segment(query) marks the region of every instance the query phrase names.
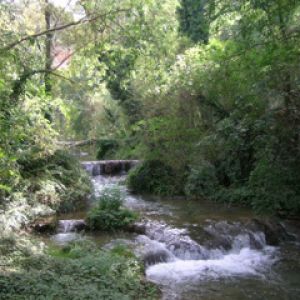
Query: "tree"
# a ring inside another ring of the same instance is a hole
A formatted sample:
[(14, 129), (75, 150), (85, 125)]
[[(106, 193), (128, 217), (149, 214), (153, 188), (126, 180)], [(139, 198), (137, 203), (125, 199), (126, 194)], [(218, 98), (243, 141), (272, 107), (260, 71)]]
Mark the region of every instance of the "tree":
[(178, 7), (177, 12), (179, 20), (179, 31), (190, 38), (193, 42), (197, 43), (199, 42), (208, 43), (209, 37), (209, 18), (207, 6), (207, 0), (180, 0), (180, 7)]

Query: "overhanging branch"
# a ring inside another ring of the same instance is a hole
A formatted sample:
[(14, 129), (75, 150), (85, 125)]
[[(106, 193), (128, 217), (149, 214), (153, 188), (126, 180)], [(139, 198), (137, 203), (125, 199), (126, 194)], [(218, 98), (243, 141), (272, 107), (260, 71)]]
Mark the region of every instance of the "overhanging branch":
[(100, 141), (99, 139), (88, 139), (90, 140), (73, 141), (57, 141), (57, 144), (61, 146), (68, 147), (78, 147), (87, 145), (91, 145), (96, 143)]
[(85, 17), (80, 19), (81, 20), (71, 22), (67, 24), (65, 24), (39, 32), (35, 34), (29, 35), (27, 35), (16, 41), (0, 49), (0, 51), (8, 51), (12, 49), (16, 46), (20, 44), (25, 41), (34, 39), (44, 35), (46, 35), (52, 32), (60, 31), (68, 28), (83, 24), (92, 22), (102, 18), (105, 18), (110, 15), (117, 14), (124, 12), (127, 12), (131, 9), (119, 9), (121, 10), (111, 11), (106, 13), (100, 14), (94, 16), (90, 16), (89, 18)]

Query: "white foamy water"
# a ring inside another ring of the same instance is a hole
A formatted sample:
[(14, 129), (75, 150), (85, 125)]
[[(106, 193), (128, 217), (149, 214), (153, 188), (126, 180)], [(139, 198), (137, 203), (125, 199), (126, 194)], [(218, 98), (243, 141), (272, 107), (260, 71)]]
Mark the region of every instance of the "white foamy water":
[(205, 279), (214, 279), (222, 277), (235, 276), (262, 276), (266, 269), (274, 263), (274, 253), (275, 249), (272, 247), (266, 247), (263, 251), (253, 250), (248, 248), (244, 248), (238, 253), (230, 253), (218, 259), (198, 260), (178, 260), (171, 262), (157, 264), (149, 267), (146, 271), (147, 278), (155, 283), (165, 285), (188, 281), (189, 282), (196, 282)]
[[(110, 177), (112, 176), (107, 176), (97, 175), (99, 176), (92, 177), (92, 181), (94, 188), (95, 196), (98, 197), (101, 195), (104, 190), (108, 188), (112, 188), (118, 186), (120, 182), (125, 181), (126, 176), (116, 176)], [(125, 193), (125, 188), (121, 186), (120, 187)]]

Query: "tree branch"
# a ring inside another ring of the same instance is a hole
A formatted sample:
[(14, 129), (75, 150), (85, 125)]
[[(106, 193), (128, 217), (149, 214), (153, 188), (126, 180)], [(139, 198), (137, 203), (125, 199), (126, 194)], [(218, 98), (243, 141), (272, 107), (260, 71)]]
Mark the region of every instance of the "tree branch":
[(103, 14), (92, 16), (89, 18), (84, 17), (77, 21), (70, 22), (70, 23), (62, 25), (46, 30), (39, 32), (35, 34), (25, 36), (22, 38), (2, 48), (0, 48), (0, 51), (8, 51), (12, 49), (16, 46), (25, 41), (34, 39), (41, 36), (46, 35), (52, 32), (60, 31), (68, 28), (83, 24), (92, 22), (97, 20), (98, 19), (104, 18), (110, 15), (129, 11), (129, 9), (119, 9), (121, 10), (111, 11)]
[(52, 76), (56, 76), (57, 77), (65, 80), (68, 81), (73, 84), (78, 84), (78, 83), (70, 78), (64, 76), (60, 74), (53, 72), (51, 74)]
[(68, 147), (78, 147), (88, 145), (94, 144), (100, 141), (99, 139), (88, 139), (90, 140), (73, 141), (57, 141), (57, 144), (61, 146)]

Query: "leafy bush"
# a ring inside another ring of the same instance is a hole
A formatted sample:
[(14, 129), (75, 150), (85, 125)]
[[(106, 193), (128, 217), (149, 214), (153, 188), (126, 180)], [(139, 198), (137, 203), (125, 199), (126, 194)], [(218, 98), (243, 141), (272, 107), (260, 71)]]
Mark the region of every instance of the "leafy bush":
[(45, 204), (56, 210), (63, 211), (63, 212), (75, 210), (84, 206), (86, 201), (86, 199), (91, 192), (91, 185), (90, 180), (87, 174), (83, 169), (77, 159), (73, 157), (65, 151), (59, 150), (52, 155), (43, 158), (33, 159), (30, 157), (25, 157), (21, 160), (18, 161), (21, 171), (22, 178), (27, 178), (30, 182), (28, 189), (28, 192), (33, 193), (32, 198), (37, 202)]
[(248, 206), (251, 206), (252, 201), (254, 195), (252, 190), (246, 185), (245, 186), (233, 187), (225, 187), (221, 186), (216, 192), (213, 199), (214, 199), (219, 202), (231, 204), (236, 204)]
[(143, 282), (143, 268), (134, 255), (124, 255), (119, 251), (105, 251), (101, 250), (93, 243), (85, 240), (71, 244), (67, 249), (54, 249), (47, 251), (47, 248), (41, 248), (38, 243), (19, 236), (7, 238), (0, 236), (0, 254), (1, 268), (5, 268), (5, 272), (0, 272), (0, 299), (6, 299), (11, 300), (20, 299), (62, 299), (66, 300), (97, 299), (119, 300), (120, 299), (157, 299), (157, 289), (150, 283)]
[(125, 227), (129, 225), (136, 220), (137, 216), (136, 214), (128, 210), (121, 207), (123, 201), (123, 197), (121, 192), (119, 188), (109, 188), (104, 190), (98, 201), (97, 205), (88, 212), (87, 221), (89, 227), (93, 230), (108, 230), (120, 229)]
[(135, 192), (142, 193), (150, 193), (156, 195), (170, 195), (179, 194), (181, 189), (179, 187), (176, 175), (172, 168), (161, 161), (157, 160), (146, 160), (135, 168), (130, 171), (127, 178), (127, 184), (129, 188)]
[(219, 186), (214, 166), (208, 163), (203, 163), (203, 164), (192, 168), (187, 180), (185, 187), (185, 192), (188, 196), (205, 197), (210, 197), (215, 194)]
[(217, 177), (217, 171), (215, 166), (207, 162), (204, 162), (200, 165), (196, 166), (192, 168), (188, 177), (187, 182), (185, 186), (185, 194), (191, 197), (211, 199), (212, 200), (224, 203), (233, 204), (251, 205), (253, 198), (254, 194), (252, 189), (247, 185), (239, 185), (235, 184), (228, 186), (224, 186), (223, 181)]
[(300, 215), (300, 185), (299, 164), (295, 161), (285, 161), (283, 164), (275, 161), (272, 164), (266, 160), (261, 160), (254, 171), (251, 174), (249, 182), (249, 188), (253, 190), (254, 195), (252, 202), (252, 206), (257, 212), (282, 213), (289, 215), (289, 214)]
[(114, 140), (101, 140), (101, 141), (97, 143), (98, 149), (96, 157), (100, 160), (103, 159), (112, 158), (114, 153), (118, 148), (118, 143)]

